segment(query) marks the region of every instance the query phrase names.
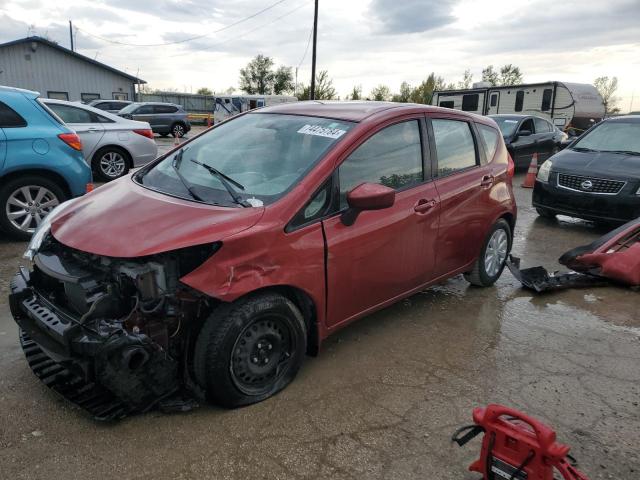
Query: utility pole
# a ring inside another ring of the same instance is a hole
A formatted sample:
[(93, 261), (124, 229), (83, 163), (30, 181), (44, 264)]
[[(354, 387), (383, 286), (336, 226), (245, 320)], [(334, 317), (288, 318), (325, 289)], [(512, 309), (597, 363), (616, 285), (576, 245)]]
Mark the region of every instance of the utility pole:
[(312, 74), (310, 90), (310, 100), (315, 100), (316, 74), (316, 58), (317, 36), (318, 8), (319, 0), (315, 0), (314, 22), (313, 31), (313, 39), (312, 62)]
[(69, 20), (69, 27), (70, 43), (71, 51), (75, 51), (74, 48), (73, 29), (71, 20)]

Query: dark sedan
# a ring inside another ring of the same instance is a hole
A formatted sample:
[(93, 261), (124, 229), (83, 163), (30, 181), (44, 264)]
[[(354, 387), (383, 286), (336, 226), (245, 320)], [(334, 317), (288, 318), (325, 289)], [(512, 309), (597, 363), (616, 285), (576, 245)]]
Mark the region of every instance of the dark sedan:
[(594, 126), (568, 147), (544, 163), (539, 170), (533, 193), (533, 205), (542, 217), (553, 217), (558, 213), (603, 223), (623, 223), (640, 216), (640, 116), (625, 116), (606, 120)]
[(527, 168), (531, 161), (533, 154), (537, 152), (539, 164), (547, 159), (562, 149), (562, 142), (567, 136), (544, 118), (527, 115), (508, 115), (490, 115), (489, 117), (496, 121), (503, 135), (506, 146), (517, 168)]

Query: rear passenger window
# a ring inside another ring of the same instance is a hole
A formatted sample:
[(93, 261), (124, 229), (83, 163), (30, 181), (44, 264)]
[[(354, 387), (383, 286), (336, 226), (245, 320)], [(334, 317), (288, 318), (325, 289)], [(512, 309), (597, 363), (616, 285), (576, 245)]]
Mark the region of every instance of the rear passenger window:
[(477, 165), (477, 158), (474, 140), (468, 122), (454, 120), (434, 119), (432, 121), (437, 156), (438, 170), (438, 176), (445, 176)]
[(422, 150), (420, 130), (420, 124), (416, 119), (388, 127), (372, 136), (356, 149), (339, 167), (340, 195), (340, 209), (347, 207), (346, 194), (355, 187), (366, 182), (381, 184), (396, 189), (405, 188), (423, 182)]
[(157, 105), (155, 106), (154, 107), (154, 112), (157, 114), (175, 113), (178, 109), (174, 106)]
[(154, 110), (152, 106), (150, 105), (145, 105), (140, 107), (133, 113), (138, 115), (145, 114), (152, 114)]
[(517, 112), (519, 112), (523, 110), (523, 105), (525, 92), (521, 90), (516, 93), (515, 108), (513, 109)]
[(0, 101), (0, 128), (12, 128), (23, 127), (27, 126), (26, 121), (20, 115), (7, 105)]
[(476, 124), (482, 138), (485, 148), (488, 162), (489, 160), (490, 162), (493, 158), (497, 149), (498, 143), (498, 133), (495, 129), (485, 125), (480, 124)]
[(551, 126), (548, 122), (541, 118), (535, 117), (534, 116), (535, 129), (536, 133), (547, 133), (552, 131)]
[(478, 104), (479, 94), (467, 94), (463, 95), (462, 104), (462, 111), (478, 111)]
[(47, 106), (52, 110), (66, 123), (95, 123), (95, 119), (91, 112), (66, 105), (50, 103)]

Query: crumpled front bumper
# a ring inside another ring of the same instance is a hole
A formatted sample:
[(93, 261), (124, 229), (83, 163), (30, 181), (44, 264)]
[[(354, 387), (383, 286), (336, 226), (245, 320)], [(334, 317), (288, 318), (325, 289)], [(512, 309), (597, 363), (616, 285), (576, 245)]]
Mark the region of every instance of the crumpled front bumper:
[(29, 272), (22, 268), (10, 283), (10, 308), (14, 319), (20, 328), (20, 341), (29, 365), (35, 374), (43, 383), (75, 404), (86, 410), (98, 420), (117, 420), (131, 413), (148, 411), (180, 389), (179, 363), (158, 345), (142, 334), (129, 333), (112, 322), (94, 322), (90, 325), (81, 323), (79, 319), (53, 305), (31, 285)]

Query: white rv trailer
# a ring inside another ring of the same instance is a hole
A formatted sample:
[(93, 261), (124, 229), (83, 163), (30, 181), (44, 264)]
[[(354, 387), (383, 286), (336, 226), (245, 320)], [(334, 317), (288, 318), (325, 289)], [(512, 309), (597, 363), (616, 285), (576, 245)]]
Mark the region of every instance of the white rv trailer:
[(594, 122), (598, 122), (604, 117), (605, 111), (602, 98), (593, 85), (555, 81), (542, 83), (507, 86), (492, 86), (487, 82), (474, 83), (473, 88), (460, 90), (435, 91), (432, 100), (433, 105), (471, 112), (483, 115), (502, 114), (514, 114), (535, 115), (547, 118), (561, 130), (570, 126), (580, 129), (586, 129)]
[(257, 108), (284, 103), (294, 102), (298, 101), (297, 97), (284, 95), (232, 95), (228, 96), (216, 96), (215, 101), (214, 116), (213, 114), (214, 123), (217, 123), (240, 113)]

